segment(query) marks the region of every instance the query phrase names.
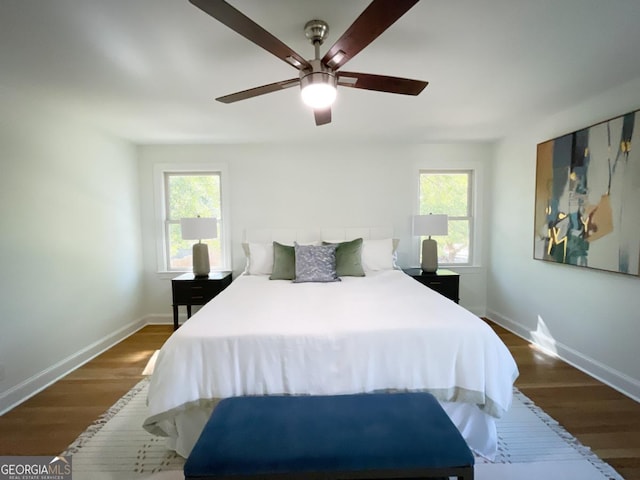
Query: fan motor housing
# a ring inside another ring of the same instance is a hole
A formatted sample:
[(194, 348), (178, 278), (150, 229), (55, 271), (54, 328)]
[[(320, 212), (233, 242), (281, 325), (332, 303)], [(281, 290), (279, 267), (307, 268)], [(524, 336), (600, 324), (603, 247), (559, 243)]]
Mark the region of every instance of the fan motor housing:
[(301, 70), (299, 75), (301, 88), (302, 88), (313, 83), (322, 83), (331, 85), (336, 88), (337, 82), (337, 78), (334, 71), (322, 64), (319, 59), (313, 59), (308, 61), (313, 66), (311, 70), (307, 69)]

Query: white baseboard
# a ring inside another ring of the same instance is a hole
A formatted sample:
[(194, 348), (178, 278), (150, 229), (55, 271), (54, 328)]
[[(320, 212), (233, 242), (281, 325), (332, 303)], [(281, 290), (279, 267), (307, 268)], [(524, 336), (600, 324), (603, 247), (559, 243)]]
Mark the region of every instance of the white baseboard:
[(104, 338), (95, 342), (42, 371), (4, 392), (0, 396), (0, 416), (17, 406), (55, 382), (128, 337), (146, 325), (146, 317), (142, 317), (128, 324)]
[[(160, 325), (169, 324), (173, 325), (173, 316), (169, 314), (149, 314), (144, 317), (146, 325)], [(184, 319), (180, 315), (178, 320), (182, 323), (186, 318), (186, 314)]]
[(540, 347), (544, 350), (548, 350), (548, 344), (553, 343), (556, 356), (576, 368), (640, 403), (640, 381), (625, 374), (551, 338), (546, 339), (537, 332), (533, 332), (516, 321), (504, 316), (489, 308), (486, 316), (491, 320), (510, 331), (533, 344)]
[[(173, 325), (173, 314), (162, 314), (154, 313), (144, 316), (147, 325), (160, 325), (169, 324)], [(179, 324), (181, 325), (187, 321), (187, 316), (186, 312), (180, 312), (178, 318)], [(195, 314), (201, 306), (192, 306), (193, 310), (192, 313)]]
[(471, 306), (467, 307), (463, 307), (475, 315), (479, 317), (485, 317), (486, 315), (486, 308), (483, 306)]

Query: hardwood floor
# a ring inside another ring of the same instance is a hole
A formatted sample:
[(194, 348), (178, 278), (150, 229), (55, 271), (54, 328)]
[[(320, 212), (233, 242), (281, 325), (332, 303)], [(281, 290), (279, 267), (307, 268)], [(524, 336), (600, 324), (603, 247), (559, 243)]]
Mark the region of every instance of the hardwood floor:
[[(0, 418), (0, 455), (53, 455), (61, 452), (90, 424), (142, 378), (142, 371), (153, 352), (160, 347), (173, 331), (170, 325), (146, 327), (11, 411)], [(623, 395), (561, 361), (531, 348), (528, 343), (500, 327), (490, 323), (511, 351), (520, 369), (520, 376), (516, 382), (518, 388), (592, 450), (615, 468), (627, 480), (640, 480), (640, 404)]]
[(640, 404), (558, 359), (545, 354), (532, 347), (529, 343), (504, 329), (489, 322), (508, 347), (515, 359), (521, 373), (515, 384), (518, 388), (585, 445), (590, 447), (597, 455), (611, 465), (627, 480), (640, 480)]
[(103, 413), (133, 386), (143, 378), (142, 372), (153, 352), (160, 347), (173, 331), (172, 326), (165, 325), (157, 326), (147, 326), (4, 415), (0, 419), (0, 455), (54, 455), (60, 453), (99, 416)]

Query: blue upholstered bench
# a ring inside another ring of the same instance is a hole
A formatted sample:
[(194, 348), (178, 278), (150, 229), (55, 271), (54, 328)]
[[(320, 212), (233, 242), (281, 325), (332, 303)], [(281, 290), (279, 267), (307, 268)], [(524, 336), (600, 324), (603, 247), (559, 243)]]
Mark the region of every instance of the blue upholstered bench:
[(425, 393), (396, 393), (392, 394), (366, 394), (331, 396), (265, 396), (228, 398), (220, 402), (210, 418), (184, 466), (185, 479), (321, 479), (428, 478), (453, 476), (465, 480), (473, 480), (474, 457), (458, 430), (432, 395)]

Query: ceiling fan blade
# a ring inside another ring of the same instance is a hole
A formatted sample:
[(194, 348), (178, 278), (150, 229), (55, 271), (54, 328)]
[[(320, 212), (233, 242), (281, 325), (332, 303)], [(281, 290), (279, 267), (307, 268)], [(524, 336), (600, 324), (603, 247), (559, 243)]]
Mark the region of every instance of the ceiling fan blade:
[(327, 52), (322, 59), (322, 63), (329, 66), (334, 70), (338, 69), (362, 50), (393, 24), (420, 0), (374, 0)]
[(223, 0), (188, 0), (194, 5), (225, 25), (257, 45), (268, 51), (282, 60), (300, 70), (304, 68), (311, 68), (307, 60), (294, 51), (289, 47), (259, 25)]
[(429, 82), (404, 78), (390, 76), (351, 72), (340, 71), (338, 74), (338, 85), (348, 87), (384, 92), (408, 95), (419, 95)]
[(284, 89), (299, 85), (300, 81), (299, 78), (295, 78), (257, 87), (216, 98), (217, 101), (228, 104), (262, 95)]
[(331, 122), (331, 108), (329, 107), (325, 109), (318, 109), (314, 110), (315, 121), (317, 126), (320, 126)]

